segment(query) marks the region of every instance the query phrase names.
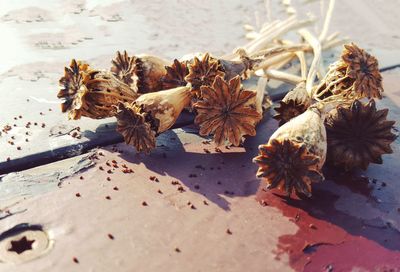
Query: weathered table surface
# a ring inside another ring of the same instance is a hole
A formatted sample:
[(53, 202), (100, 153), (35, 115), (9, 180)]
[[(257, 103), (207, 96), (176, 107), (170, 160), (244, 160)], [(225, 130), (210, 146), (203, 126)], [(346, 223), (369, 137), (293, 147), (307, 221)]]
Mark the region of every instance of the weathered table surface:
[[(259, 189), (260, 181), (255, 178), (256, 166), (250, 160), (257, 152), (257, 146), (266, 141), (277, 125), (268, 115), (260, 125), (256, 137), (248, 138), (243, 147), (217, 150), (211, 142), (196, 135), (196, 128), (188, 126), (170, 131), (159, 136), (156, 150), (149, 156), (138, 154), (125, 144), (107, 145), (122, 140), (113, 130), (114, 119), (69, 121), (59, 111), (59, 102), (56, 98), (58, 79), (71, 58), (85, 59), (97, 67), (107, 68), (116, 50), (128, 49), (132, 53), (152, 53), (171, 59), (191, 52), (208, 50), (216, 54), (223, 54), (244, 43), (242, 25), (254, 21), (255, 16), (265, 20), (264, 1), (92, 1), (78, 0), (74, 1), (28, 1), (0, 2), (0, 29), (3, 38), (0, 55), (0, 126), (13, 125), (11, 132), (0, 135), (0, 173), (5, 174), (0, 180), (0, 271), (260, 271), (382, 271), (400, 268), (400, 187), (399, 180), (400, 140), (395, 140), (393, 155), (384, 155), (384, 165), (371, 165), (368, 171), (346, 174), (325, 168), (326, 181), (314, 187), (314, 197), (308, 201), (288, 201), (277, 192), (265, 192)], [(400, 1), (342, 1), (337, 1), (331, 29), (340, 31), (376, 55), (382, 68), (400, 63), (400, 25), (396, 17), (400, 12)], [(400, 120), (400, 69), (384, 72), (385, 97), (377, 106), (390, 108), (389, 120)], [(7, 250), (11, 242), (21, 239), (29, 228), (28, 237), (36, 237), (31, 249), (18, 254)], [(280, 3), (272, 1), (271, 20), (286, 16)], [(319, 16), (320, 4), (316, 2), (298, 7), (300, 16), (309, 9)], [(24, 163), (41, 166), (19, 172), (9, 172)], [(82, 137), (78, 140), (67, 133), (77, 127), (81, 127)], [(72, 157), (55, 163), (48, 163), (59, 156)], [(123, 173), (122, 169), (132, 169), (134, 173)], [(93, 151), (87, 151), (98, 145), (103, 147)], [(31, 121), (29, 130), (24, 126)]]

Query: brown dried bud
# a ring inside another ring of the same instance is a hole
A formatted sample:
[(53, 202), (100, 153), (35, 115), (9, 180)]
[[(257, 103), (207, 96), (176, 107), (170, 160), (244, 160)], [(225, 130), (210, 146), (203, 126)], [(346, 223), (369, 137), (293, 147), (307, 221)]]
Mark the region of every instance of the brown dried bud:
[(166, 75), (164, 75), (161, 79), (163, 86), (164, 89), (169, 89), (181, 86), (186, 86), (187, 84), (185, 77), (189, 74), (189, 70), (187, 66), (187, 61), (184, 61), (180, 62), (179, 60), (175, 59), (173, 64), (170, 66), (166, 66)]
[(122, 55), (118, 50), (116, 58), (112, 60), (112, 65), (111, 72), (118, 78), (128, 85), (139, 94), (154, 92), (162, 90), (162, 84), (161, 79), (166, 73), (165, 65), (169, 65), (167, 61), (154, 56), (146, 55), (129, 56), (125, 50)]
[(277, 113), (273, 118), (279, 121), (279, 126), (284, 124), (293, 118), (301, 114), (306, 111), (311, 104), (312, 100), (306, 90), (305, 82), (301, 82), (292, 90), (288, 92), (285, 96), (279, 103), (279, 107), (275, 107), (275, 110)]
[(122, 103), (118, 105), (117, 123), (117, 131), (123, 135), (126, 143), (134, 146), (140, 152), (148, 153), (155, 148), (155, 137), (168, 129), (175, 123), (182, 110), (189, 105), (191, 98), (190, 87), (179, 87), (177, 88), (141, 95), (134, 103)]
[(121, 82), (110, 73), (91, 69), (88, 64), (78, 61), (72, 60), (70, 67), (65, 67), (65, 75), (59, 81), (62, 88), (59, 92), (57, 96), (64, 99), (62, 106), (62, 112), (68, 112), (69, 119), (79, 119), (83, 116), (95, 119), (100, 119), (114, 116), (116, 113), (115, 106), (121, 101), (129, 102), (135, 100), (138, 96), (129, 86)]
[(356, 168), (360, 168), (366, 170), (370, 163), (382, 164), (382, 155), (392, 153), (390, 145), (396, 137), (391, 131), (395, 121), (387, 121), (388, 109), (377, 110), (373, 99), (364, 104), (356, 99), (351, 106), (345, 107), (341, 106), (331, 111), (326, 119), (325, 123), (327, 131), (328, 151), (327, 158), (328, 162), (334, 165), (342, 167), (346, 170), (351, 170)]
[(200, 91), (200, 86), (211, 86), (217, 76), (224, 76), (224, 72), (220, 71), (218, 60), (210, 56), (207, 52), (200, 61), (198, 57), (194, 57), (193, 62), (189, 66), (189, 73), (185, 79), (187, 82), (191, 83), (193, 92), (195, 96), (200, 97), (201, 92)]
[(227, 142), (236, 146), (238, 146), (242, 141), (243, 136), (247, 135), (254, 136), (256, 133), (255, 126), (262, 118), (261, 106), (263, 97), (257, 97), (257, 92), (242, 89), (241, 84), (240, 77), (237, 76), (228, 82), (224, 80), (221, 76), (217, 76), (211, 87), (205, 86), (201, 86), (201, 99), (193, 105), (197, 112), (195, 120), (195, 124), (199, 125), (200, 129), (200, 135), (205, 136), (210, 134), (214, 135), (214, 140), (217, 145), (222, 145)]
[(189, 62), (189, 74), (185, 77), (186, 81), (192, 84), (193, 92), (196, 97), (200, 97), (201, 92), (200, 91), (200, 86), (211, 86), (217, 76), (221, 76), (228, 81), (234, 77), (239, 76), (243, 79), (249, 78), (249, 72), (253, 69), (253, 65), (257, 62), (249, 58), (243, 51), (239, 53), (240, 60), (235, 61), (231, 60), (218, 59), (211, 56), (207, 53), (203, 56), (201, 60), (196, 56), (191, 60)]
[(366, 97), (381, 98), (383, 90), (382, 83), (382, 77), (379, 71), (377, 59), (353, 43), (346, 45), (339, 60), (331, 64), (327, 73), (314, 93), (315, 93), (317, 98), (324, 98), (331, 95), (341, 95), (355, 99), (360, 99)]
[(354, 43), (344, 46), (345, 48), (342, 54), (342, 59), (347, 65), (346, 75), (354, 82), (353, 88), (360, 98), (364, 97), (373, 98), (371, 97), (380, 98), (383, 91), (382, 82), (382, 77), (379, 71), (378, 62), (376, 58), (354, 44)]
[(306, 112), (294, 118), (279, 128), (270, 138), (267, 144), (259, 146), (259, 155), (252, 160), (259, 165), (257, 177), (264, 177), (269, 189), (276, 188), (284, 190), (289, 197), (294, 190), (299, 195), (303, 195), (311, 197), (311, 184), (324, 180), (321, 170), (326, 158), (326, 132), (321, 115), (317, 109), (313, 108), (309, 108)]

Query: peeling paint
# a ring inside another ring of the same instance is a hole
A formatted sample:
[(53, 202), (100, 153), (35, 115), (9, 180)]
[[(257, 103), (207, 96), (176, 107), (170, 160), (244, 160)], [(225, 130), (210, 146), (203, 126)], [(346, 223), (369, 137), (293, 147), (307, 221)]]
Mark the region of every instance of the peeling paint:
[(1, 202), (0, 210), (9, 205), (10, 201), (15, 202), (16, 199), (25, 199), (35, 195), (42, 194), (59, 186), (64, 179), (73, 175), (81, 171), (91, 167), (96, 163), (91, 159), (95, 151), (93, 151), (84, 155), (76, 157), (48, 165), (43, 166), (20, 172), (15, 172), (1, 176), (0, 179), (0, 196)]

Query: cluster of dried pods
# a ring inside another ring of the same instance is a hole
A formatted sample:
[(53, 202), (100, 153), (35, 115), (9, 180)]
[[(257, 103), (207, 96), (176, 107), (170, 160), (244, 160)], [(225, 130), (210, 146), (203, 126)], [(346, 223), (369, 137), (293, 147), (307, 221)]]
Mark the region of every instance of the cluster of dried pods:
[[(272, 78), (297, 85), (282, 100), (276, 109), (277, 115), (273, 117), (278, 120), (280, 126), (265, 144), (259, 147), (259, 155), (253, 159), (259, 166), (257, 176), (262, 177), (269, 188), (278, 188), (290, 195), (294, 192), (299, 196), (311, 196), (312, 183), (324, 180), (321, 170), (326, 161), (347, 170), (358, 168), (366, 169), (370, 163), (382, 163), (381, 155), (392, 152), (390, 145), (395, 139), (392, 129), (394, 122), (386, 120), (388, 109), (377, 110), (373, 98), (381, 99), (383, 90), (377, 59), (354, 44), (346, 44), (339, 60), (330, 65), (327, 73), (321, 72), (319, 62), (322, 50), (335, 46), (343, 40), (336, 39), (336, 35), (326, 36), (329, 19), (325, 21), (321, 34), (317, 39), (305, 27), (298, 31), (306, 43), (297, 43), (277, 38), (292, 29), (304, 27), (312, 20), (299, 21), (292, 17), (284, 21), (267, 25), (258, 32), (251, 30), (255, 39), (231, 55), (223, 57), (214, 57), (208, 53), (189, 56), (169, 62), (156, 56), (142, 55), (130, 55), (118, 52), (109, 71), (96, 70), (83, 62), (73, 60), (60, 81), (61, 89), (57, 96), (63, 99), (62, 112), (68, 112), (69, 119), (78, 119), (83, 116), (96, 119), (117, 117), (117, 131), (122, 134), (126, 143), (135, 147), (137, 151), (148, 153), (155, 148), (157, 135), (171, 128), (183, 110), (189, 110), (195, 114), (194, 122), (199, 128), (199, 135), (212, 137), (217, 145), (240, 145), (245, 136), (255, 136), (256, 126), (261, 120), (264, 112), (272, 104), (265, 92), (265, 85), (261, 84), (252, 89), (243, 88), (242, 81), (256, 75), (262, 78)], [(277, 70), (290, 63), (297, 58), (301, 68), (301, 77)], [(305, 53), (314, 52), (314, 58), (307, 73)], [(316, 75), (320, 76), (319, 83), (315, 84)], [(373, 99), (363, 103), (364, 98)]]
[[(278, 120), (280, 126), (270, 138), (267, 143), (259, 147), (259, 155), (254, 158), (254, 162), (260, 165), (256, 176), (265, 178), (268, 188), (278, 188), (285, 191), (290, 196), (293, 191), (300, 197), (304, 196), (311, 197), (312, 183), (324, 180), (321, 170), (325, 162), (349, 170), (357, 168), (366, 169), (370, 163), (382, 164), (382, 154), (393, 153), (390, 145), (397, 137), (391, 132), (395, 121), (387, 121), (388, 109), (377, 110), (374, 99), (381, 99), (383, 90), (382, 85), (382, 78), (378, 68), (378, 60), (354, 44), (347, 44), (344, 48), (339, 60), (330, 65), (328, 71), (318, 84), (307, 90), (305, 82), (300, 83), (284, 97), (276, 109), (277, 114), (273, 117)], [(370, 101), (362, 102), (363, 97)]]

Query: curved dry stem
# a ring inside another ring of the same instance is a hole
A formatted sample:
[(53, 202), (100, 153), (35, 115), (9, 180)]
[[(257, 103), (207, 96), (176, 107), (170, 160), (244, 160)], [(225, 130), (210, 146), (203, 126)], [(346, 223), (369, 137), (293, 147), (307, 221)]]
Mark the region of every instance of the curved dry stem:
[(312, 91), (312, 89), (317, 72), (321, 59), (321, 45), (319, 41), (311, 32), (306, 29), (303, 29), (299, 30), (300, 35), (310, 44), (313, 50), (314, 56), (313, 60), (310, 67), (307, 77), (306, 85), (306, 89), (310, 96), (311, 97), (313, 96)]

